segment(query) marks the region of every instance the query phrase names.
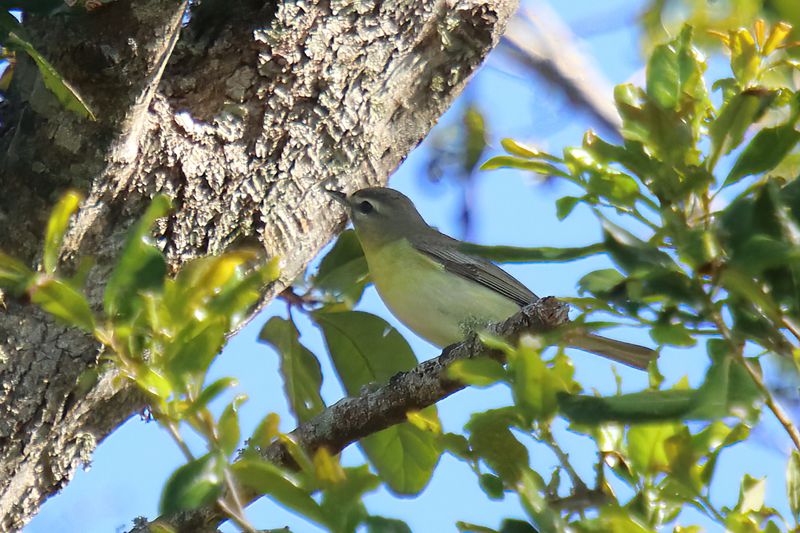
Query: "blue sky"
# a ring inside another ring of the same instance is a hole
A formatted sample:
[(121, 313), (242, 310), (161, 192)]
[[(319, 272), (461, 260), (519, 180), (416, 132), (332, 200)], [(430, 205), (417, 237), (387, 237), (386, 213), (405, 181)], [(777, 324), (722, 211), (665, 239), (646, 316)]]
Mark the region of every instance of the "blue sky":
[[(157, 426), (134, 417), (97, 448), (91, 467), (79, 470), (71, 484), (46, 504), (25, 531), (33, 532), (103, 532), (128, 529), (134, 516), (155, 517), (162, 484), (183, 459), (176, 446)], [(501, 137), (517, 138), (556, 152), (564, 146), (580, 143), (584, 131), (593, 125), (587, 115), (575, 112), (565, 98), (494, 53), (445, 117), (442, 126), (459, 119), (465, 102), (473, 101), (488, 114), (495, 150)], [(573, 246), (597, 242), (600, 230), (588, 210), (579, 209), (562, 223), (555, 216), (554, 200), (571, 192), (564, 183), (541, 185), (517, 171), (495, 171), (477, 176), (474, 239), (479, 243), (530, 246)], [(370, 513), (405, 519), (414, 531), (455, 531), (455, 521), (460, 520), (496, 527), (502, 518), (525, 516), (513, 495), (498, 503), (486, 499), (467, 466), (445, 454), (428, 488), (416, 498), (396, 498), (382, 489), (365, 498)], [(582, 46), (612, 84), (643, 79), (638, 30), (633, 21), (644, 2), (619, 0), (604, 2), (578, 0), (571, 2), (552, 2), (552, 6), (578, 34), (595, 28), (603, 31), (584, 35)], [(254, 341), (262, 325), (274, 314), (285, 316), (286, 306), (277, 301), (231, 341), (212, 369), (213, 377), (235, 376), (250, 399), (241, 409), (243, 434), (248, 434), (264, 414), (271, 411), (281, 414), (283, 431), (294, 428), (283, 397), (276, 354)], [(718, 469), (722, 474), (712, 496), (714, 503), (733, 505), (736, 499), (742, 464), (753, 477), (768, 475), (767, 499), (785, 501), (783, 481), (786, 443), (782, 435), (776, 436), (775, 424), (768, 417), (758, 442), (724, 452)], [(389, 184), (411, 196), (429, 223), (457, 237), (459, 192), (452, 183), (432, 184), (424, 179), (426, 142), (421, 145), (393, 176)], [(511, 265), (507, 269), (539, 295), (574, 296), (578, 279), (587, 272), (611, 265), (605, 257), (597, 257), (583, 261), (556, 265)], [(438, 404), (445, 430), (460, 431), (472, 412), (510, 404), (510, 397), (502, 387), (464, 391)], [(703, 348), (664, 351), (661, 369), (671, 383), (686, 374), (695, 385), (701, 380), (707, 361)], [(614, 379), (608, 361), (575, 351), (573, 357), (579, 382), (606, 393), (614, 391)], [(297, 532), (314, 531), (314, 527), (264, 499), (250, 507), (247, 514), (258, 528), (290, 527)], [(320, 357), (325, 377), (322, 396), (331, 404), (343, 396), (342, 390), (329, 364), (318, 331), (299, 320), (303, 342)], [(409, 341), (420, 360), (436, 356), (439, 352), (393, 320), (371, 288), (358, 308), (378, 314), (393, 323)], [(595, 455), (589, 440), (568, 433), (557, 423), (557, 436), (565, 441), (580, 472), (589, 478)], [(531, 446), (532, 464), (547, 478), (554, 463), (552, 455), (543, 447)], [(646, 376), (626, 368), (618, 368), (628, 391), (646, 387)], [(643, 331), (623, 331), (617, 337), (649, 344), (650, 340)], [(347, 465), (364, 461), (356, 447), (349, 447), (342, 456)], [(686, 522), (697, 520), (697, 514), (685, 513)]]

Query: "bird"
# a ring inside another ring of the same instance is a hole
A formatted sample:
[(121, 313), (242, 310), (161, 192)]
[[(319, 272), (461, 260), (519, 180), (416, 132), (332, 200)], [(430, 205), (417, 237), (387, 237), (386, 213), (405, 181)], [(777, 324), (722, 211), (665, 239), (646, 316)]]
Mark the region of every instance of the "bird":
[[(347, 195), (339, 191), (324, 190), (346, 208), (365, 256), (371, 279), (381, 299), (394, 316), (416, 334), (439, 348), (463, 341), (467, 334), (491, 323), (501, 322), (515, 314), (523, 307), (540, 299), (530, 289), (491, 261), (461, 252), (461, 242), (440, 232), (426, 223), (411, 200), (399, 191), (384, 187), (368, 187)], [(608, 358), (631, 367), (643, 370), (657, 357), (657, 352), (649, 348), (579, 331), (570, 333), (566, 341), (570, 346)]]

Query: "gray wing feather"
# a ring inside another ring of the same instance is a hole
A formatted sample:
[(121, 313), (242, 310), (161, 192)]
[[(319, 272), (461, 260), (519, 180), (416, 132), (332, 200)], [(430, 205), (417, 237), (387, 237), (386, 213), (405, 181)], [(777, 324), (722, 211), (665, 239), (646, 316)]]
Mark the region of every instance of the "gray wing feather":
[[(522, 307), (539, 299), (535, 294), (519, 281), (490, 261), (461, 252), (458, 248), (458, 241), (442, 234), (438, 234), (435, 245), (423, 240), (411, 244), (418, 250), (442, 265), (448, 271), (484, 286), (512, 300)], [(440, 240), (442, 236), (444, 240)]]

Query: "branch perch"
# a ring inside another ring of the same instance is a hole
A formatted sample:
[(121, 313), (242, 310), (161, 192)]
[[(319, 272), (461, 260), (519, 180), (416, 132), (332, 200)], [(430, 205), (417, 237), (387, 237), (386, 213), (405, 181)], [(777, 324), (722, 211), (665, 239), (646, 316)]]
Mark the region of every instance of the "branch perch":
[[(323, 447), (333, 454), (341, 452), (344, 448), (362, 438), (404, 421), (408, 411), (424, 409), (463, 389), (464, 385), (447, 377), (446, 368), (455, 361), (487, 356), (502, 360), (502, 354), (487, 347), (473, 334), (466, 341), (446, 347), (439, 356), (421, 363), (411, 370), (394, 375), (388, 383), (370, 391), (365, 391), (357, 397), (344, 398), (289, 433), (289, 437), (310, 454)], [(527, 306), (505, 321), (488, 327), (489, 332), (513, 343), (524, 333), (541, 333), (549, 331), (568, 322), (568, 305), (552, 297), (545, 297)], [(217, 524), (226, 517), (218, 510), (211, 506), (169, 517), (162, 517), (157, 521), (170, 524), (179, 531), (215, 531)], [(292, 468), (296, 466), (284, 444), (278, 440), (262, 451), (262, 457), (276, 465)], [(149, 524), (141, 524), (132, 531), (137, 532), (149, 531)], [(252, 501), (257, 495), (245, 493), (241, 497)]]

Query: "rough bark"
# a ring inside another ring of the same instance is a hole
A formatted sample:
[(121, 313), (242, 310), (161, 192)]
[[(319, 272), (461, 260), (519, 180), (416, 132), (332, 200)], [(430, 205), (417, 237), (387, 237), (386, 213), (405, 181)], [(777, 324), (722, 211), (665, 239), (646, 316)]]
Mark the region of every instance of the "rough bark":
[[(156, 190), (173, 196), (176, 210), (158, 229), (173, 268), (193, 257), (219, 252), (236, 241), (258, 239), (268, 254), (282, 257), (282, 279), (265, 291), (264, 302), (294, 279), (343, 222), (321, 192), (323, 182), (347, 191), (382, 183), (429, 130), (496, 42), (516, 4), (513, 0), (348, 2), (318, 0), (275, 2), (237, 0), (212, 25), (180, 27), (186, 3), (173, 0), (119, 0), (84, 15), (27, 20), (26, 25), (36, 44), (92, 106), (99, 120), (91, 123), (61, 108), (43, 85), (33, 65), (21, 58), (2, 118), (0, 144), (0, 249), (31, 262), (37, 262), (45, 219), (54, 200), (68, 186), (84, 191), (86, 198), (66, 242), (63, 256), (68, 269), (77, 256), (92, 256), (96, 262), (88, 281), (88, 292), (97, 302), (126, 229)], [(141, 398), (106, 375), (87, 394), (76, 396), (76, 379), (97, 360), (97, 347), (87, 337), (58, 325), (29, 304), (0, 295), (0, 394), (0, 531), (20, 528), (36, 511), (44, 499), (66, 484), (76, 466), (87, 461), (96, 444), (142, 405)]]

